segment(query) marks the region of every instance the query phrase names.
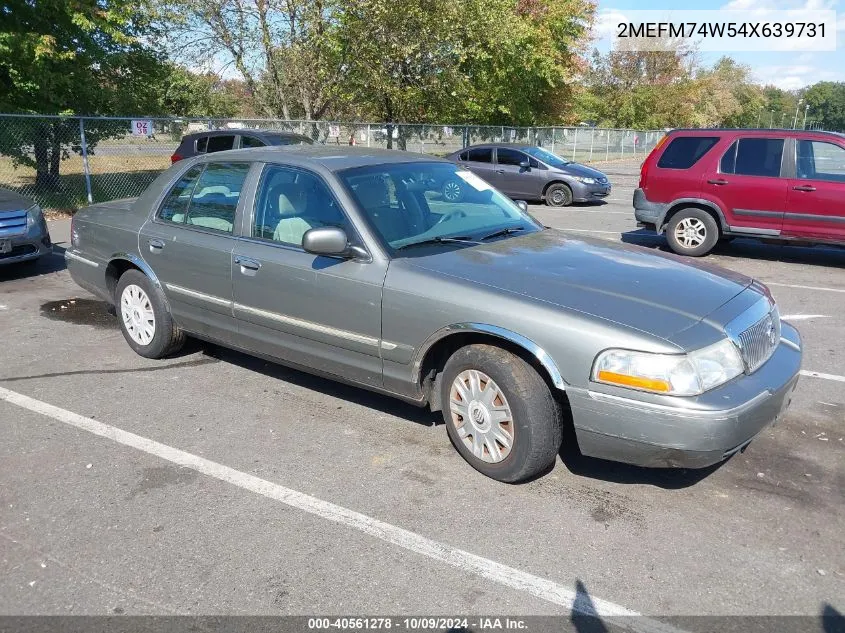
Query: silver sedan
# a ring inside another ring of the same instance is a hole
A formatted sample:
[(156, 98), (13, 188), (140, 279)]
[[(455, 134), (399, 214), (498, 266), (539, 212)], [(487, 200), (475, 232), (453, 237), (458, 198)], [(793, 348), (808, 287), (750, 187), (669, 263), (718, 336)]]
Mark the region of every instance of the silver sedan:
[(41, 209), (34, 201), (10, 190), (0, 188), (0, 265), (35, 261), (42, 256), (52, 252), (52, 245), (47, 225)]

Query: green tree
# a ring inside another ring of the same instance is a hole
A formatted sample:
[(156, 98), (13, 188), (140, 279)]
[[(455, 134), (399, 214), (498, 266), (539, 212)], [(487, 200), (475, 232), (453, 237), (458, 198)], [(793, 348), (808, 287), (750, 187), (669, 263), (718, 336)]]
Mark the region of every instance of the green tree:
[[(11, 113), (72, 114), (124, 114), (155, 109), (155, 90), (149, 90), (150, 80), (160, 68), (159, 57), (140, 41), (141, 34), (149, 35), (148, 23), (136, 4), (126, 0), (7, 0), (3, 6), (3, 21), (0, 27), (0, 111)], [(17, 163), (35, 167), (37, 185), (54, 187), (58, 185), (60, 163), (70, 150), (79, 150), (79, 123), (56, 120), (50, 122), (14, 119), (0, 137), (0, 153), (11, 156)], [(92, 124), (87, 131), (87, 140), (93, 147), (100, 138), (113, 132), (114, 126)]]
[[(845, 131), (845, 83), (839, 82), (819, 82), (808, 88), (803, 95), (805, 102), (809, 107), (808, 118), (814, 120), (824, 129), (834, 131)], [(799, 115), (799, 125), (803, 120), (803, 110)]]
[(695, 92), (697, 96), (693, 124), (705, 127), (718, 126), (727, 127), (755, 127), (763, 124), (763, 114), (765, 102), (762, 88), (753, 83), (750, 67), (740, 64), (728, 57), (721, 57), (711, 69), (700, 72), (696, 79)]
[(233, 90), (239, 82), (235, 81), (223, 82), (213, 73), (197, 74), (175, 64), (169, 64), (166, 72), (161, 73), (158, 85), (159, 94), (156, 113), (167, 116), (198, 117), (231, 117), (241, 114), (242, 104)]

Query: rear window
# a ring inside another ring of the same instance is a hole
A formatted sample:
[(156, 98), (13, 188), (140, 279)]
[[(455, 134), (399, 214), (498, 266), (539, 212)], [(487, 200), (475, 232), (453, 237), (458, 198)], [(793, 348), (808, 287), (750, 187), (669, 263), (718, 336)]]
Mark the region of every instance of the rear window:
[(734, 142), (722, 158), (720, 162), (720, 172), (728, 174), (773, 177), (779, 177), (783, 153), (784, 139), (750, 138), (744, 138)]
[(197, 152), (203, 153), (206, 152), (207, 143), (208, 143), (208, 136), (203, 136), (196, 141), (196, 146)]
[(680, 136), (673, 139), (667, 146), (657, 163), (657, 167), (671, 169), (688, 169), (698, 162), (718, 141), (719, 137), (685, 136)]

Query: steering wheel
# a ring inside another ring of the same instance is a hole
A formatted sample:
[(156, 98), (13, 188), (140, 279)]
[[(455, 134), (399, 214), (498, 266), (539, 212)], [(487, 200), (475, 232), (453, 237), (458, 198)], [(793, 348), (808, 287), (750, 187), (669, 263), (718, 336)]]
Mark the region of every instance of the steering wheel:
[(440, 219), (436, 222), (434, 226), (450, 221), (455, 218), (467, 218), (467, 213), (462, 210), (455, 210), (446, 213), (442, 215)]

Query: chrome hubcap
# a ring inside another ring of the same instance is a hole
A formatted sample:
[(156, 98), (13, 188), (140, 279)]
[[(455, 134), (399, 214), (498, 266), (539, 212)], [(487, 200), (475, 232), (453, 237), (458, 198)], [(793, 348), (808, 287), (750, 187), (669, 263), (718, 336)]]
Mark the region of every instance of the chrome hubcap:
[(514, 426), (511, 410), (504, 394), (495, 382), (483, 372), (471, 369), (461, 372), (453, 381), (450, 392), (450, 405), (451, 417), (459, 437), (468, 450), (477, 458), (488, 463), (498, 463), (507, 458), (511, 451), (514, 439)]
[(452, 201), (456, 201), (460, 196), (461, 190), (459, 184), (453, 181), (451, 181), (445, 184), (444, 191), (444, 196), (447, 200)]
[(703, 222), (697, 218), (684, 218), (678, 224), (675, 229), (674, 234), (677, 241), (683, 246), (689, 248), (695, 248), (705, 241), (707, 234), (707, 229)]
[(130, 284), (123, 290), (120, 303), (122, 319), (127, 332), (134, 341), (140, 345), (148, 345), (155, 335), (155, 316), (149, 298), (143, 289), (136, 285)]

